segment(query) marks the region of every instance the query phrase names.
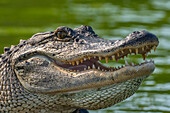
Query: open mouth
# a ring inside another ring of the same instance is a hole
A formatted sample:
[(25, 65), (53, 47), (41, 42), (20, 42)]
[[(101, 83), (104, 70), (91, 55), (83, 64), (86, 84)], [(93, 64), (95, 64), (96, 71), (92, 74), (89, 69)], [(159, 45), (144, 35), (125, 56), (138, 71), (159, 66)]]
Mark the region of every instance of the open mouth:
[(67, 71), (72, 72), (82, 72), (82, 71), (94, 69), (100, 71), (115, 71), (120, 69), (124, 67), (124, 65), (116, 67), (109, 67), (105, 65), (100, 62), (101, 60), (105, 60), (105, 61), (107, 64), (109, 60), (117, 61), (132, 54), (133, 52), (135, 55), (140, 54), (144, 57), (143, 58), (144, 62), (143, 63), (135, 64), (131, 62), (129, 65), (125, 59), (125, 66), (132, 66), (141, 65), (149, 62), (153, 62), (153, 60), (148, 61), (145, 59), (145, 55), (146, 57), (149, 51), (151, 54), (151, 51), (153, 48), (155, 52), (157, 45), (149, 44), (151, 45), (147, 45), (137, 48), (124, 48), (120, 50), (110, 53), (110, 52), (106, 55), (99, 55), (95, 54), (81, 57), (78, 59), (73, 59), (75, 60), (62, 62), (56, 60), (54, 61), (56, 65), (62, 68)]

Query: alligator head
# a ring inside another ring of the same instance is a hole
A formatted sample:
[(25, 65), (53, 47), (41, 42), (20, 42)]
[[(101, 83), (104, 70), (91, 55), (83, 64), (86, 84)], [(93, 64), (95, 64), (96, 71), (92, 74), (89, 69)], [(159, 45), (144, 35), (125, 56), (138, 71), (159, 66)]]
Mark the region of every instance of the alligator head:
[(141, 54), (145, 60), (146, 54), (153, 49), (155, 50), (158, 45), (158, 38), (154, 35), (146, 31), (137, 31), (130, 34), (125, 39), (117, 40), (109, 40), (101, 38), (93, 31), (91, 27), (82, 25), (80, 27), (73, 29), (66, 27), (61, 27), (57, 28), (54, 32), (50, 32), (40, 33), (36, 34), (29, 39), (25, 41), (21, 41), (19, 45), (18, 44), (19, 49), (14, 53), (13, 57), (13, 67), (18, 78), (24, 88), (31, 92), (40, 94), (45, 95), (59, 95), (61, 96), (57, 103), (63, 103), (74, 108), (89, 109), (99, 109), (108, 107), (113, 105), (127, 98), (136, 92), (142, 81), (150, 75), (154, 70), (155, 66), (153, 60), (147, 61), (136, 65), (132, 63), (128, 64), (125, 60), (125, 66), (117, 68), (113, 66), (109, 67), (101, 63), (100, 60), (105, 60), (107, 64), (108, 60), (118, 61), (120, 59), (132, 54)]

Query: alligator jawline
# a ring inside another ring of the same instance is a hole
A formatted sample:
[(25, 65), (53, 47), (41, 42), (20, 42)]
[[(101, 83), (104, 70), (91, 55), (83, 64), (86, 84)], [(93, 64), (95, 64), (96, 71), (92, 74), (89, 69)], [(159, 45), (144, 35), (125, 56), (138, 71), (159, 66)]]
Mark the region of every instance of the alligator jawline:
[[(145, 55), (149, 53), (147, 52), (151, 52), (151, 49), (154, 49), (154, 51), (156, 50), (156, 46), (154, 45), (147, 45), (145, 46), (140, 48), (134, 49), (133, 48), (129, 49), (125, 49), (120, 51), (115, 54), (117, 55), (112, 55), (105, 57), (100, 57), (100, 55), (96, 56), (98, 55), (91, 55), (83, 57), (81, 60), (77, 60), (66, 62), (61, 62), (57, 60), (54, 60), (55, 65), (56, 65), (69, 72), (81, 72), (87, 70), (93, 69), (97, 69), (99, 71), (115, 71), (120, 69), (124, 67), (123, 64), (120, 68), (119, 65), (116, 69), (116, 67), (108, 67), (101, 63), (100, 60), (106, 59), (105, 60), (107, 64), (109, 59), (110, 59), (118, 61), (118, 60), (122, 58), (124, 59), (124, 56), (128, 56), (129, 54), (134, 53), (135, 55), (138, 54), (142, 54), (143, 58), (146, 61), (137, 65), (142, 65), (147, 63), (149, 62), (145, 59)], [(133, 63), (128, 64), (128, 63), (125, 59), (125, 66), (129, 66), (127, 65), (134, 66), (138, 66)], [(150, 61), (151, 62), (153, 63), (152, 57)]]

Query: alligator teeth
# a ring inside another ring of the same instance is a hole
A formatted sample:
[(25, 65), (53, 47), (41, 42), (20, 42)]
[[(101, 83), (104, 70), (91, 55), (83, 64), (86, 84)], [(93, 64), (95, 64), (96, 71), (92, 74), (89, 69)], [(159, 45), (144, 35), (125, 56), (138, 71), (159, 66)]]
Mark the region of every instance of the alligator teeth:
[(99, 55), (99, 60), (103, 60), (102, 59)]
[(118, 58), (119, 56), (119, 51), (117, 54)]
[(108, 63), (108, 57), (105, 57), (106, 63)]
[(132, 51), (133, 50), (129, 49), (129, 52), (132, 53)]
[(79, 65), (79, 61), (76, 61), (76, 64)]
[(147, 51), (146, 56), (148, 56), (148, 52)]
[(98, 67), (98, 70), (100, 70), (100, 67)]
[(152, 47), (154, 48), (154, 51), (156, 51), (156, 46)]
[(75, 62), (72, 62), (73, 67), (75, 64)]
[(144, 47), (142, 47), (142, 51), (144, 51)]
[(125, 63), (127, 67), (129, 65), (127, 61), (125, 59)]
[(135, 53), (138, 54), (138, 49), (135, 49)]
[(83, 59), (81, 59), (80, 62), (83, 63)]
[(93, 69), (96, 69), (94, 63), (92, 66)]
[(84, 62), (85, 61), (88, 59), (84, 58)]
[[(126, 50), (126, 49), (121, 50), (116, 53), (112, 54), (112, 56), (105, 56), (107, 57), (99, 56), (86, 56), (83, 58), (76, 61), (66, 61), (66, 63), (75, 66), (73, 65), (78, 65), (82, 63), (87, 60), (90, 61), (90, 59), (94, 59), (99, 60), (98, 62), (101, 63), (99, 62), (100, 60), (104, 59), (106, 60), (106, 65), (108, 62), (110, 58), (111, 61), (111, 57), (114, 62), (116, 59), (117, 63), (119, 59), (126, 57), (133, 52), (135, 55), (138, 54), (142, 54), (143, 58), (143, 59), (146, 63), (150, 62), (154, 62), (153, 61), (151, 57), (150, 61), (146, 61), (148, 60), (144, 57), (148, 56), (149, 51), (151, 54), (151, 46), (154, 51), (156, 50), (156, 46), (147, 45), (143, 47), (141, 47), (136, 49), (130, 48)], [(114, 71), (118, 69), (123, 68), (125, 66), (130, 66), (128, 65), (134, 66), (138, 66), (133, 63), (134, 62), (128, 63), (126, 59), (125, 61), (125, 64), (126, 65), (115, 68), (109, 67), (111, 68), (106, 68), (106, 69), (101, 67), (94, 64), (90, 65), (85, 68), (84, 69), (84, 70), (93, 69), (97, 69), (103, 71)], [(79, 72), (83, 69), (79, 70), (78, 69), (74, 70), (70, 70), (73, 72)], [(139, 65), (140, 65), (144, 63), (140, 63)], [(127, 52), (129, 49), (129, 53)]]
[(113, 62), (115, 60), (115, 56), (113, 54), (112, 58)]

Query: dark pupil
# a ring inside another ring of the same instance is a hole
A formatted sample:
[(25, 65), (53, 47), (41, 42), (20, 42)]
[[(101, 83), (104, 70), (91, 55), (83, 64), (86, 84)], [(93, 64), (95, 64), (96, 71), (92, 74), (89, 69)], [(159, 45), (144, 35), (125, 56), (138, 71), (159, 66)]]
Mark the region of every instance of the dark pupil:
[(64, 32), (60, 31), (58, 32), (57, 33), (57, 37), (62, 39), (66, 37), (66, 34)]
[(76, 42), (79, 42), (79, 38), (76, 38)]
[(63, 38), (62, 32), (60, 30), (57, 34), (58, 39), (59, 38)]

